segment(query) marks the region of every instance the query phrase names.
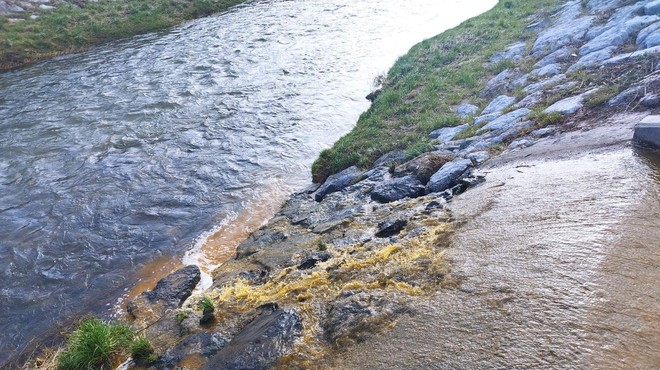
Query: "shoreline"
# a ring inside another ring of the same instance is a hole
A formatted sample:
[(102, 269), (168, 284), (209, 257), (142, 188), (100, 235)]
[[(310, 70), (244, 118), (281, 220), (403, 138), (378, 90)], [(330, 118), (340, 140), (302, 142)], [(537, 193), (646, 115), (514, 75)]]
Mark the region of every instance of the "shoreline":
[[(543, 280), (555, 277), (553, 269), (534, 275), (541, 285), (517, 295), (516, 274), (501, 276), (489, 270), (489, 263), (505, 263), (519, 257), (508, 248), (516, 239), (492, 245), (500, 253), (480, 266), (481, 254), (471, 251), (459, 264), (454, 253), (463, 253), (469, 243), (460, 244), (461, 227), (489, 213), (495, 201), (475, 210), (474, 220), (465, 218), (452, 202), (471, 205), (470, 194), (492, 191), (491, 199), (505, 192), (514, 212), (516, 195), (512, 188), (490, 182), (488, 170), (507, 166), (511, 180), (526, 170), (526, 158), (536, 155), (550, 171), (553, 163), (610, 148), (627, 147), (627, 133), (640, 117), (654, 112), (654, 106), (644, 106), (641, 102), (660, 91), (660, 72), (644, 70), (647, 60), (629, 59), (631, 44), (610, 48), (612, 63), (601, 60), (589, 65), (569, 51), (587, 43), (564, 25), (594, 22), (592, 13), (616, 11), (589, 7), (592, 2), (568, 1), (552, 15), (529, 20), (532, 32), (477, 61), (492, 68), (473, 88), (476, 93), (461, 96), (452, 108), (456, 116), (434, 131), (427, 139), (430, 147), (388, 151), (367, 166), (342, 168), (354, 158), (319, 177), (326, 181), (289, 197), (273, 218), (237, 246), (236, 256), (213, 272), (213, 286), (204, 292), (216, 308), (211, 320), (198, 309), (196, 299), (172, 303), (170, 296), (154, 301), (149, 297), (164, 294), (159, 287), (132, 300), (130, 323), (149, 338), (160, 357), (154, 365), (163, 368), (186, 364), (208, 369), (231, 365), (284, 368), (308, 368), (339, 353), (362, 353), (387, 335), (401, 335), (397, 321), (408, 322), (415, 317), (443, 319), (444, 312), (429, 313), (420, 311), (434, 297), (468, 296), (465, 300), (485, 309), (474, 316), (462, 316), (459, 308), (446, 324), (453, 329), (467, 322), (477, 335), (482, 321), (508, 309), (524, 311), (525, 305), (515, 303), (529, 298), (550, 319), (564, 316), (545, 300)], [(199, 272), (164, 280), (177, 285), (178, 293), (191, 297)], [(565, 365), (579, 366), (582, 357), (566, 354), (571, 348), (530, 345), (520, 350), (556, 350)], [(570, 307), (582, 314), (579, 298), (590, 296), (582, 291), (574, 294), (570, 285), (561, 285)], [(569, 42), (559, 46), (552, 37), (537, 48), (537, 42), (553, 32), (569, 37)], [(588, 286), (593, 280), (581, 280), (579, 268), (560, 272)], [(543, 66), (532, 66), (563, 49), (564, 55)], [(544, 333), (561, 333), (563, 326), (551, 320)], [(493, 280), (470, 284), (479, 273), (465, 273), (472, 268)], [(388, 79), (405, 78), (398, 62)], [(617, 112), (624, 125), (601, 119)], [(507, 328), (506, 311), (493, 331)], [(503, 236), (515, 235), (516, 218), (509, 219), (511, 230)], [(389, 83), (382, 92), (380, 107), (387, 102)], [(427, 40), (414, 48), (415, 53), (433, 43)], [(515, 360), (517, 353), (504, 351), (504, 359)], [(555, 217), (533, 214), (540, 222)], [(492, 346), (496, 338), (477, 338)], [(573, 72), (562, 72), (579, 63), (584, 63)], [(593, 345), (579, 337), (577, 346)], [(448, 34), (463, 41), (456, 29)], [(641, 16), (642, 6), (628, 16)], [(536, 267), (532, 258), (523, 268)], [(598, 174), (610, 175), (607, 165)], [(531, 319), (520, 313), (520, 323)], [(533, 336), (534, 328), (520, 333)], [(607, 85), (612, 75), (617, 85)], [(414, 355), (415, 345), (405, 348)], [(551, 189), (557, 178), (545, 184)], [(494, 63), (494, 55), (505, 57)], [(562, 253), (573, 252), (573, 244)], [(389, 361), (385, 354), (376, 360)], [(637, 101), (634, 112), (627, 111)], [(583, 268), (595, 263), (589, 259)], [(552, 252), (547, 262), (552, 266)]]
[(116, 1), (102, 0), (98, 2), (61, 2), (55, 6), (47, 5), (30, 9), (26, 9), (22, 12), (10, 12), (0, 15), (0, 39), (4, 40), (0, 54), (0, 72), (8, 72), (69, 54), (76, 54), (105, 43), (119, 40), (133, 36), (164, 30), (191, 20), (229, 11), (234, 7), (246, 2), (246, 0), (227, 0), (192, 3), (151, 0), (146, 1), (130, 0)]

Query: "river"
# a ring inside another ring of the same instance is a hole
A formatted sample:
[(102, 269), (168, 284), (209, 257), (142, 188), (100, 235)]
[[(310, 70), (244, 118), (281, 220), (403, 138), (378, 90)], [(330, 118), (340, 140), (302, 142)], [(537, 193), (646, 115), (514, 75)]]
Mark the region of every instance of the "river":
[[(364, 97), (372, 88), (372, 81), (412, 45), (493, 7), (495, 0), (417, 0), (401, 2), (382, 0), (345, 0), (313, 1), (252, 1), (222, 14), (198, 20), (164, 31), (110, 43), (81, 54), (68, 56), (16, 71), (0, 74), (0, 316), (0, 364), (23, 351), (34, 338), (42, 338), (54, 324), (87, 313), (105, 314), (153, 261), (181, 259), (221, 226), (242, 228), (241, 222), (261, 223), (288, 193), (310, 182), (309, 167), (318, 153), (351, 129), (368, 104)], [(253, 211), (257, 221), (245, 216)]]

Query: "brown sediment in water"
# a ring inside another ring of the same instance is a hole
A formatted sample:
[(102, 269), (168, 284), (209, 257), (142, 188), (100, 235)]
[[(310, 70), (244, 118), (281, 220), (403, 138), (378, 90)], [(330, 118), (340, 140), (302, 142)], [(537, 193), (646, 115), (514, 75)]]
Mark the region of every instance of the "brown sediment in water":
[[(272, 187), (262, 192), (262, 196), (254, 199), (235, 217), (201, 241), (198, 253), (200, 258), (196, 261), (202, 271), (210, 275), (212, 270), (234, 257), (236, 252), (236, 247), (275, 213), (290, 190), (279, 187)], [(121, 298), (119, 307), (124, 313), (128, 303), (143, 292), (153, 289), (158, 281), (185, 265), (187, 261), (182, 260), (179, 256), (161, 256), (140, 268), (135, 279), (136, 283)]]

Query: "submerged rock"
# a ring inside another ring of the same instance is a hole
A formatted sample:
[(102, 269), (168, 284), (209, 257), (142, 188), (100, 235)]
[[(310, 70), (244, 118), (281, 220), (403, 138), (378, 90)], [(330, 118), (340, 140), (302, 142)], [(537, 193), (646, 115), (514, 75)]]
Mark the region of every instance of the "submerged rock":
[(467, 171), (472, 165), (472, 161), (468, 159), (457, 159), (446, 164), (431, 177), (425, 189), (426, 194), (443, 191), (456, 185), (458, 181)]
[(416, 197), (422, 195), (424, 192), (424, 185), (416, 178), (412, 176), (405, 176), (405, 177), (388, 180), (376, 186), (370, 195), (372, 200), (384, 203), (391, 202), (408, 197)]
[(377, 323), (393, 319), (398, 314), (402, 313), (405, 307), (396, 301), (389, 298), (380, 292), (369, 293), (348, 291), (341, 294), (336, 300), (332, 302), (326, 318), (322, 324), (325, 334), (326, 340), (333, 344), (338, 345), (345, 340), (359, 340), (371, 333), (373, 327), (378, 326)]
[(223, 369), (227, 370), (252, 369), (270, 369), (279, 358), (290, 350), (295, 340), (301, 335), (303, 327), (301, 317), (293, 310), (276, 309), (272, 312), (264, 313), (245, 326), (242, 331), (233, 337), (229, 343), (217, 352), (202, 369), (211, 370)]
[(329, 176), (321, 187), (316, 192), (314, 196), (316, 201), (321, 201), (327, 195), (341, 190), (351, 185), (361, 177), (362, 173), (356, 166), (352, 166), (336, 174)]

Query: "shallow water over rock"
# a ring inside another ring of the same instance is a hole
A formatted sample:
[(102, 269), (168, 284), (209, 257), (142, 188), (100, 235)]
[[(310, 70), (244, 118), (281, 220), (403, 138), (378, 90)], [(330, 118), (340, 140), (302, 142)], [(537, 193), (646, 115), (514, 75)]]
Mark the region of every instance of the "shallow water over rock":
[(168, 31), (133, 38), (0, 76), (0, 261), (0, 363), (55, 322), (82, 312), (103, 310), (129, 286), (140, 267), (161, 256), (182, 255), (199, 236), (244, 210), (248, 204), (279, 203), (287, 193), (308, 181), (309, 166), (318, 153), (348, 131), (368, 105), (364, 97), (371, 90), (371, 81), (412, 45), (494, 5), (490, 0), (470, 2), (420, 0), (400, 2), (377, 0), (348, 1), (254, 1), (224, 14), (195, 21)]
[(337, 356), (330, 367), (346, 369), (359, 368), (397, 369), (402, 368), (527, 368), (606, 369), (617, 368), (640, 369), (657, 368), (660, 363), (657, 346), (660, 341), (660, 289), (658, 285), (660, 258), (658, 243), (660, 236), (660, 161), (658, 157), (621, 146), (552, 160), (524, 159), (525, 153), (515, 162), (486, 169), (487, 182), (454, 199), (451, 208), (459, 226), (452, 247), (446, 251), (458, 286), (440, 290), (430, 299), (421, 299), (413, 305), (415, 313), (401, 320), (393, 331), (360, 344)]

